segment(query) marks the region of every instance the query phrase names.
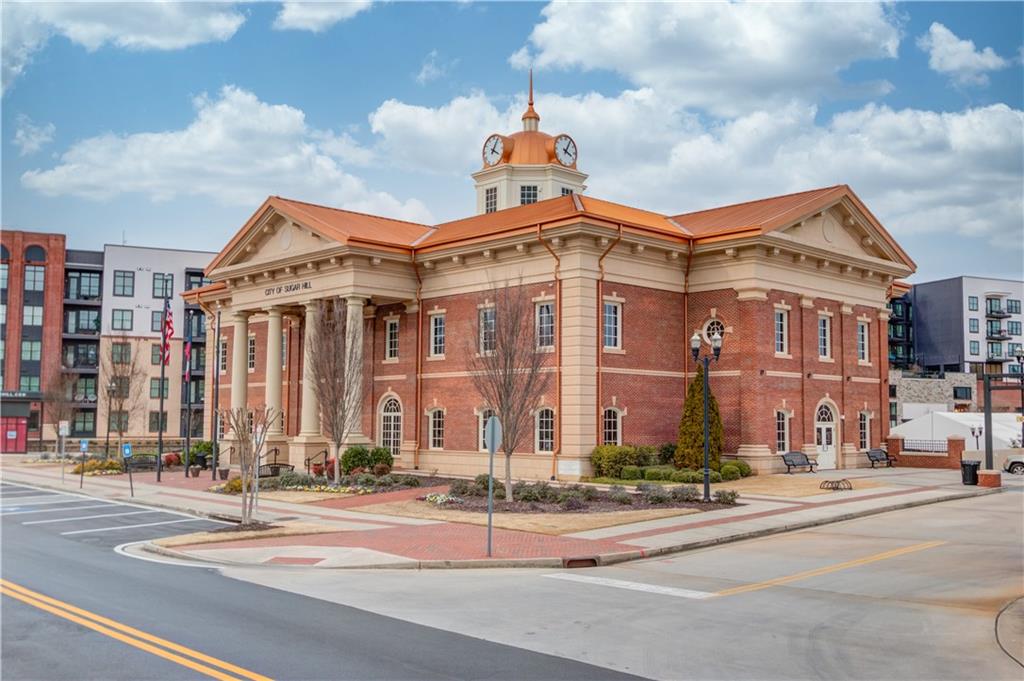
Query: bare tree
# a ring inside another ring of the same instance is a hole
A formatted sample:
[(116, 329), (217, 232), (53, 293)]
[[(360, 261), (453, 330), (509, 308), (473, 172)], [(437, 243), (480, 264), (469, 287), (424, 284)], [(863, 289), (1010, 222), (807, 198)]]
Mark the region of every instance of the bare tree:
[(76, 394), (78, 376), (65, 370), (64, 365), (50, 378), (44, 393), (44, 401), (46, 405), (45, 413), (49, 422), (58, 433), (60, 421), (73, 421), (77, 408), (77, 403), (85, 400), (87, 396)]
[(538, 351), (534, 318), (534, 305), (523, 286), (517, 284), (491, 288), (487, 295), (493, 298), (493, 307), (482, 307), (478, 316), (476, 346), (469, 350), (471, 374), (474, 386), (487, 407), (494, 410), (501, 423), (503, 432), (501, 449), (505, 456), (505, 478), (506, 500), (512, 500), (511, 458), (513, 453), (532, 430), (532, 413), (546, 391), (550, 381), (550, 374), (542, 371), (546, 354)]
[[(98, 386), (98, 390), (106, 396), (107, 404), (108, 430), (113, 426), (118, 435), (119, 449), (133, 416), (144, 408), (145, 382), (148, 375), (142, 364), (141, 351), (142, 345), (137, 343), (133, 344), (125, 334), (113, 337), (108, 353), (103, 355), (100, 375), (106, 384)], [(112, 419), (114, 412), (119, 415), (116, 421)]]
[(321, 426), (334, 447), (334, 481), (340, 480), (340, 454), (342, 445), (357, 426), (355, 420), (362, 394), (361, 387), (362, 373), (358, 363), (360, 348), (356, 347), (356, 329), (350, 327), (347, 318), (347, 307), (341, 298), (320, 301), (315, 324), (306, 336), (309, 379), (314, 382), (314, 387), (321, 410)]
[(263, 405), (253, 408), (238, 408), (221, 410), (221, 415), (232, 432), (239, 451), (241, 480), (241, 525), (244, 526), (250, 523), (255, 500), (258, 493), (257, 481), (259, 465), (271, 423), (280, 416), (280, 411)]

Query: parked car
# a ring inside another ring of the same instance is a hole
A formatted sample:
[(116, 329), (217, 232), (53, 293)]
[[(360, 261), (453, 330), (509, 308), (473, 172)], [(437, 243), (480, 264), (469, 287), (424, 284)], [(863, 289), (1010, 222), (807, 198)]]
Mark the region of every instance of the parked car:
[(1004, 464), (1004, 470), (1009, 473), (1016, 475), (1024, 475), (1024, 455), (1014, 454), (1008, 456)]

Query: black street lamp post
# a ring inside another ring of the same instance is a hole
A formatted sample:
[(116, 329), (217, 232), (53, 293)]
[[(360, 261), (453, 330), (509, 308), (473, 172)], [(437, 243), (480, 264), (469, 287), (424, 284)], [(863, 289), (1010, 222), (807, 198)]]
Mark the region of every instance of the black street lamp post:
[(973, 437), (974, 435), (976, 442), (976, 450), (980, 450), (980, 437), (984, 432), (984, 426), (973, 426), (969, 428)]
[(710, 446), (709, 419), (709, 364), (712, 359), (718, 360), (721, 352), (722, 344), (722, 336), (716, 331), (710, 339), (713, 354), (700, 357), (700, 352), (702, 340), (699, 333), (695, 332), (690, 341), (691, 350), (694, 361), (703, 364), (703, 409), (704, 425), (703, 429), (704, 441), (704, 489), (703, 502), (711, 502), (710, 487), (709, 447)]

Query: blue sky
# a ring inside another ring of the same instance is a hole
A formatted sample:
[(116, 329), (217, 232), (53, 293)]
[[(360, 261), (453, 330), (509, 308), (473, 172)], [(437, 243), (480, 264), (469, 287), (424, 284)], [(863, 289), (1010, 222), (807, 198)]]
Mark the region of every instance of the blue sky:
[(479, 147), (488, 133), (518, 130), (529, 65), (534, 66), (542, 130), (574, 134), (592, 194), (646, 208), (675, 213), (842, 182), (849, 183), (920, 265), (917, 281), (964, 273), (1021, 277), (1024, 266), (1022, 3), (975, 3), (724, 5), (554, 5), (523, 3), (331, 3), (34, 5), (3, 4), (2, 226), (68, 233), (71, 248), (97, 248), (107, 241), (218, 250), (269, 193), (433, 223), (464, 216), (474, 209), (470, 173), (479, 166)]

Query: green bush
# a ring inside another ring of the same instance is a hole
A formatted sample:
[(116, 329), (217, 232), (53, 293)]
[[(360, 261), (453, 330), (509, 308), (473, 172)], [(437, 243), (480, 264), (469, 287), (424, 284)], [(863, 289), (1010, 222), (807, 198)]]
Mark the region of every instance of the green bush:
[(658, 450), (658, 460), (660, 464), (674, 464), (674, 460), (677, 444), (673, 442), (668, 442), (661, 445)]
[(701, 500), (701, 494), (695, 486), (689, 485), (682, 485), (671, 489), (671, 495), (673, 500), (679, 502), (695, 502)]
[(690, 478), (693, 472), (688, 470), (681, 470), (679, 471), (675, 471), (670, 474), (669, 480), (673, 482), (679, 483), (683, 483), (692, 482)]
[(397, 479), (389, 474), (388, 474), (377, 477), (375, 482), (375, 486), (380, 487), (391, 487), (397, 484)]
[(598, 498), (597, 490), (589, 486), (577, 484), (573, 484), (566, 487), (567, 490), (580, 495), (585, 501), (592, 501)]
[(734, 490), (726, 490), (722, 489), (714, 491), (713, 498), (715, 502), (728, 505), (734, 505), (739, 497), (739, 493)]
[(622, 467), (621, 472), (621, 479), (628, 480), (636, 480), (641, 479), (641, 468), (634, 465), (627, 465)]
[(472, 483), (469, 481), (461, 479), (456, 479), (450, 485), (448, 493), (453, 496), (467, 496), (472, 494)]
[(720, 476), (723, 481), (733, 481), (739, 479), (741, 476), (739, 468), (730, 463), (722, 466), (720, 473)]
[(638, 461), (637, 465), (642, 466), (656, 465), (658, 462), (658, 452), (656, 447), (648, 445), (632, 445), (636, 452), (637, 460)]
[(648, 503), (654, 505), (664, 504), (670, 502), (672, 499), (670, 492), (662, 486), (656, 486), (654, 489), (648, 490), (643, 493), (644, 500)]
[(644, 466), (648, 455), (630, 446), (603, 445), (595, 448), (591, 456), (591, 461), (596, 477), (621, 478), (622, 468), (627, 465)]
[(204, 440), (191, 441), (190, 450), (191, 454), (196, 455), (211, 456), (213, 449), (212, 442)]
[[(485, 473), (476, 476), (473, 482), (471, 494), (484, 497), (488, 496), (488, 483), (489, 475)], [(493, 481), (494, 498), (498, 499), (505, 499), (505, 493), (504, 484), (496, 478)]]
[(619, 491), (609, 494), (609, 499), (614, 502), (624, 505), (633, 505), (634, 496), (624, 490)]
[(530, 502), (546, 502), (555, 501), (558, 495), (557, 491), (549, 486), (547, 482), (528, 483), (524, 482), (519, 482), (514, 484), (513, 489), (513, 499), (517, 501)]
[(307, 474), (290, 471), (285, 471), (279, 476), (278, 481), (280, 487), (312, 486), (314, 483), (314, 477)]
[(375, 485), (378, 478), (372, 474), (368, 473), (364, 473), (356, 476), (355, 479), (355, 484), (359, 486), (371, 487)]
[(400, 475), (402, 476), (397, 476), (398, 484), (407, 487), (418, 487), (422, 484), (420, 478), (414, 475)]
[(380, 464), (385, 464), (390, 471), (394, 464), (393, 456), (387, 448), (377, 447), (369, 451), (369, 466), (365, 466), (368, 468), (373, 468)]
[(586, 503), (582, 496), (575, 492), (564, 492), (559, 497), (559, 502), (558, 502), (562, 509), (570, 511), (580, 510), (586, 508)]
[[(711, 483), (718, 483), (722, 482), (722, 476), (719, 471), (711, 470), (709, 477)], [(703, 475), (701, 472), (701, 481), (703, 481)]]
[(368, 469), (372, 467), (370, 452), (366, 447), (360, 445), (356, 445), (346, 449), (341, 458), (341, 468), (343, 473), (348, 474), (357, 468)]
[(748, 463), (739, 459), (735, 459), (726, 463), (736, 466), (739, 470), (742, 477), (749, 477), (752, 473), (752, 469)]

